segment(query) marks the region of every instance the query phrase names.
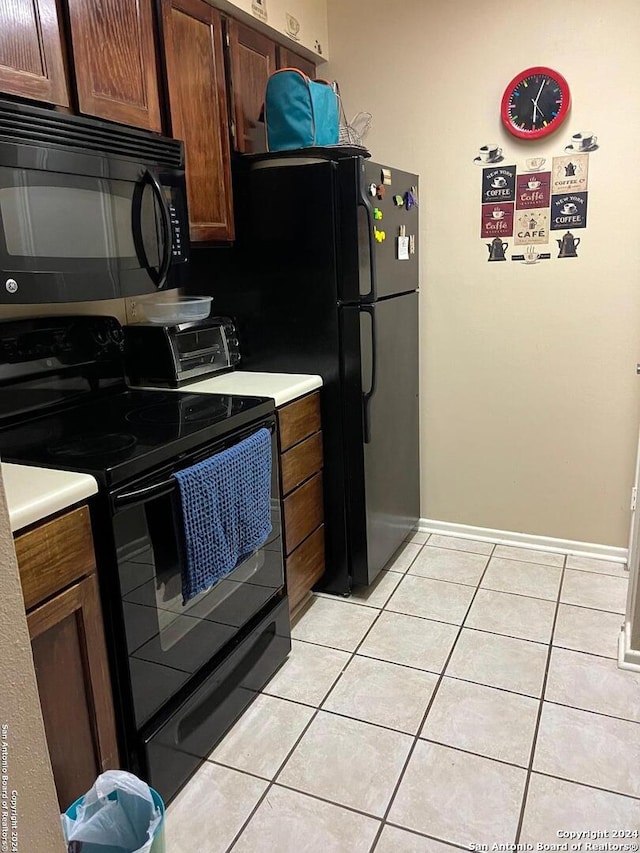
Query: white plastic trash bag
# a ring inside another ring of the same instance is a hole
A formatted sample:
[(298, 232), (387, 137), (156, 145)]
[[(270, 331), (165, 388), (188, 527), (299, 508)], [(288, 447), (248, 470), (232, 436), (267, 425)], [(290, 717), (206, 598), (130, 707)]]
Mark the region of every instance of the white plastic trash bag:
[(89, 792), (76, 804), (61, 815), (63, 830), (69, 850), (77, 850), (83, 853), (93, 853), (95, 844), (95, 853), (150, 853), (154, 840), (159, 833), (163, 817), (163, 810), (154, 801), (150, 787), (130, 772), (111, 770), (100, 775)]

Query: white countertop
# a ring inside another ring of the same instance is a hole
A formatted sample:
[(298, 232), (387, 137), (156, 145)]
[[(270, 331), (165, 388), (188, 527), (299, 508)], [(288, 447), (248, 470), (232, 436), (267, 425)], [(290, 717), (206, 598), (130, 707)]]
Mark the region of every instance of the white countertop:
[(274, 399), (275, 407), (279, 407), (323, 386), (322, 378), (317, 375), (272, 373), (254, 372), (237, 370), (184, 385), (175, 390), (199, 393), (209, 393), (252, 396), (262, 396)]
[(13, 532), (44, 519), (90, 497), (98, 492), (98, 485), (95, 479), (87, 474), (62, 471), (6, 463), (2, 463), (2, 473), (7, 500), (11, 528)]
[[(2, 471), (9, 512), (11, 528), (14, 532), (44, 519), (90, 497), (98, 492), (97, 482), (91, 475), (6, 463), (2, 463)], [(182, 386), (178, 391), (269, 397), (273, 399), (277, 408), (322, 387), (322, 379), (319, 375), (267, 373), (244, 371), (234, 371)]]

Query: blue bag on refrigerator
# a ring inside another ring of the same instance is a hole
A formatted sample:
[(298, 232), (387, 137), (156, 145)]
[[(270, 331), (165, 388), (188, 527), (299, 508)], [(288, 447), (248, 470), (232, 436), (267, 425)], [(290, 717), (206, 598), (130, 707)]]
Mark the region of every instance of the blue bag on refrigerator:
[(267, 84), (265, 96), (265, 116), (268, 151), (288, 150), (316, 146), (336, 145), (339, 141), (339, 99), (331, 83), (322, 80), (312, 81), (302, 72), (296, 69), (281, 69), (270, 76)]

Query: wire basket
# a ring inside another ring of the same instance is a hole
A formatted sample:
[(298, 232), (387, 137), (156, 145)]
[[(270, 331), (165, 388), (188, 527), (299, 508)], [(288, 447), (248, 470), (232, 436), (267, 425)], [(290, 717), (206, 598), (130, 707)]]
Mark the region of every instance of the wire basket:
[(340, 123), (339, 128), (339, 145), (366, 147), (363, 145), (363, 138), (370, 129), (372, 121), (372, 117), (371, 113), (365, 112), (360, 112), (354, 117), (350, 123)]

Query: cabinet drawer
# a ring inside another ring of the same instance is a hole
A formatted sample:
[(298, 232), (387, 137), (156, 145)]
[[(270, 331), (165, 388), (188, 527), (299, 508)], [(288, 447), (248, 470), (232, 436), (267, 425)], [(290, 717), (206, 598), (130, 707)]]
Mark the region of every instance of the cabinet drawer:
[(278, 417), (281, 451), (283, 452), (319, 430), (321, 426), (320, 411), (320, 396), (317, 392), (287, 405), (278, 410)]
[(289, 495), (283, 502), (284, 513), (285, 551), (288, 555), (312, 532), (322, 523), (324, 518), (323, 503), (323, 487), (322, 474), (318, 474), (309, 481)]
[(314, 474), (321, 470), (323, 463), (323, 456), (322, 433), (316, 433), (282, 455), (280, 460), (281, 468), (282, 492), (285, 496)]
[(312, 588), (315, 583), (321, 578), (325, 570), (325, 558), (324, 525), (322, 525), (297, 548), (286, 560), (287, 590), (290, 610), (294, 610), (297, 605)]
[(82, 507), (74, 511), (40, 526), (16, 538), (15, 544), (26, 609), (30, 609), (45, 599), (94, 570), (95, 562), (88, 507)]

